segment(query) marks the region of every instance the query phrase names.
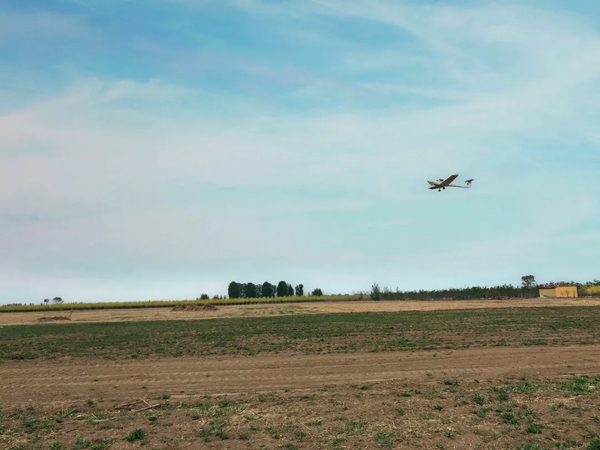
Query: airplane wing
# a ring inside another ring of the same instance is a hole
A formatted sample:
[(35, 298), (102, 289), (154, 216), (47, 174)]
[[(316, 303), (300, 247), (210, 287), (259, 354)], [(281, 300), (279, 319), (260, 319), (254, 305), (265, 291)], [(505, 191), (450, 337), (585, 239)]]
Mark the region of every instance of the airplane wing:
[(450, 186), (450, 184), (459, 176), (457, 173), (456, 175), (452, 175), (438, 185), (439, 187), (443, 187)]

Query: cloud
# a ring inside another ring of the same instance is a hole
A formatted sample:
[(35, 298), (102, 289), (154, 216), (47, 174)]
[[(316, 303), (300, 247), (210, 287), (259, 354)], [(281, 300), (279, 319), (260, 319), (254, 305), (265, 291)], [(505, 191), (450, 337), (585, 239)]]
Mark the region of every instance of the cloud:
[[(593, 180), (599, 106), (593, 95), (598, 86), (600, 46), (597, 33), (579, 17), (518, 5), (447, 6), (435, 4), (315, 0), (285, 6), (271, 2), (235, 2), (246, 13), (247, 28), (258, 27), (253, 18), (275, 33), (290, 61), (284, 65), (270, 52), (247, 55), (242, 42), (223, 49), (155, 47), (156, 37), (143, 50), (128, 47), (136, 56), (152, 54), (157, 73), (103, 75), (76, 67), (56, 85), (44, 85), (43, 94), (33, 95), (13, 80), (0, 117), (0, 176), (10, 188), (0, 191), (0, 240), (7, 270), (20, 282), (10, 284), (13, 290), (39, 277), (39, 286), (53, 279), (92, 299), (94, 277), (113, 280), (133, 295), (144, 295), (141, 287), (127, 288), (127, 277), (191, 286), (194, 273), (202, 273), (204, 283), (226, 282), (240, 273), (268, 279), (295, 273), (305, 284), (338, 291), (368, 289), (373, 281), (404, 289), (508, 277), (528, 265), (540, 265), (547, 242), (584, 236), (577, 229), (597, 217), (600, 190)], [(439, 194), (426, 189), (426, 181), (452, 173), (476, 179), (473, 190)], [(342, 26), (373, 31), (382, 42), (371, 52)], [(232, 82), (225, 87), (198, 76), (207, 70)], [(147, 293), (166, 293), (156, 283)], [(79, 19), (64, 25), (76, 31)], [(564, 142), (579, 143), (565, 152)], [(201, 11), (204, 3), (186, 3)], [(570, 211), (557, 217), (556, 209)]]
[(0, 15), (0, 46), (18, 43), (22, 46), (25, 41), (30, 44), (40, 40), (62, 40), (91, 35), (92, 30), (82, 16), (76, 15), (69, 15), (46, 11), (32, 12), (17, 12), (3, 11)]
[[(290, 260), (311, 258), (310, 251), (297, 248), (293, 243), (308, 241), (302, 222), (295, 224), (285, 215), (362, 208), (363, 202), (348, 199), (284, 202), (263, 188), (267, 186), (296, 186), (304, 176), (288, 164), (302, 157), (293, 153), (299, 149), (280, 146), (287, 136), (271, 140), (260, 132), (261, 125), (240, 123), (234, 130), (226, 125), (201, 120), (203, 114), (162, 118), (155, 108), (151, 114), (144, 108), (124, 111), (123, 101), (136, 96), (150, 105), (159, 100), (159, 112), (166, 101), (189, 100), (188, 95), (196, 91), (164, 85), (159, 82), (138, 83), (128, 80), (102, 82), (93, 78), (58, 96), (0, 118), (1, 140), (6, 164), (0, 169), (0, 175), (12, 187), (0, 193), (0, 204), (10, 217), (37, 217), (34, 222), (8, 220), (2, 224), (5, 255), (10, 254), (14, 263), (23, 267), (43, 265), (49, 259), (54, 261), (53, 267), (72, 266), (71, 270), (86, 259), (119, 260), (136, 264), (151, 260), (164, 262), (232, 260), (241, 258), (278, 259), (283, 253)], [(239, 189), (248, 189), (265, 197), (250, 199)], [(320, 254), (326, 258), (340, 258), (325, 251)], [(35, 261), (42, 248), (44, 260)], [(228, 189), (237, 189), (237, 195), (228, 195)]]
[[(353, 63), (354, 69), (378, 67), (387, 69), (410, 65), (416, 61), (424, 68), (440, 69), (448, 84), (465, 93), (480, 94), (499, 89), (504, 93), (519, 87), (525, 87), (532, 97), (543, 96), (545, 89), (559, 89), (567, 91), (575, 86), (597, 78), (599, 69), (596, 62), (600, 50), (597, 35), (593, 27), (581, 20), (580, 16), (569, 15), (562, 11), (545, 10), (521, 4), (485, 4), (475, 7), (460, 4), (451, 6), (427, 3), (411, 4), (405, 2), (317, 0), (297, 3), (284, 11), (279, 4), (252, 0), (238, 3), (250, 11), (260, 14), (268, 13), (274, 16), (317, 17), (322, 15), (363, 20), (365, 24), (373, 22), (394, 27), (408, 33), (423, 46), (416, 47), (404, 39), (392, 38), (382, 43), (384, 50), (358, 52), (351, 47), (343, 48), (334, 56)], [(517, 89), (512, 96), (520, 97), (525, 89)], [(529, 91), (535, 81), (539, 89)], [(327, 39), (330, 35), (322, 34), (322, 38)], [(426, 81), (429, 73), (424, 72)]]

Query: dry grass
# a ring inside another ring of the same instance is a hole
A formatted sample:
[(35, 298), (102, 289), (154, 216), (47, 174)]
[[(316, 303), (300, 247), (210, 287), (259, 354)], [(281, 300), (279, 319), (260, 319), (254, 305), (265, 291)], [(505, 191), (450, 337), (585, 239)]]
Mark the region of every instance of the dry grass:
[(325, 386), (310, 390), (282, 390), (162, 401), (163, 405), (153, 410), (138, 412), (115, 409), (112, 400), (80, 401), (59, 410), (15, 409), (3, 411), (0, 422), (3, 431), (0, 443), (7, 449), (31, 448), (78, 449), (123, 449), (142, 444), (147, 448), (280, 449), (363, 449), (367, 448), (438, 449), (517, 449), (586, 448), (598, 440), (600, 391), (589, 388), (600, 383), (600, 378), (572, 376), (567, 378), (516, 377), (485, 380), (399, 381), (349, 385)]
[[(304, 314), (327, 313), (427, 311), (512, 308), (556, 306), (600, 306), (600, 298), (558, 298), (550, 299), (476, 300), (442, 301), (368, 301), (328, 302), (261, 305), (239, 305), (219, 306), (217, 311), (195, 310), (174, 311), (170, 308), (120, 309), (110, 309), (72, 312), (71, 323), (116, 322), (127, 322), (169, 320), (193, 320), (209, 318), (262, 317)], [(0, 313), (0, 326), (34, 324), (39, 323), (40, 318), (47, 316), (47, 312)]]

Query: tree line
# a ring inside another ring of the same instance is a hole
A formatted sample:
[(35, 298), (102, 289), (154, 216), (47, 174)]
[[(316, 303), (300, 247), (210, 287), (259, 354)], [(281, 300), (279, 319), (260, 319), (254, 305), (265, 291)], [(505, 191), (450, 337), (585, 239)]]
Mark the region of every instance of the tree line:
[(506, 284), (499, 286), (488, 287), (474, 286), (461, 289), (455, 288), (436, 290), (422, 290), (402, 291), (397, 288), (394, 292), (385, 286), (382, 290), (377, 283), (373, 283), (370, 295), (371, 299), (376, 300), (407, 300), (452, 299), (456, 300), (471, 299), (494, 299), (510, 297), (535, 298), (539, 296), (539, 288), (561, 285), (562, 286), (577, 286), (579, 296), (587, 294), (586, 288), (600, 286), (600, 280), (595, 280), (582, 283), (571, 281), (550, 282), (539, 284), (536, 281), (534, 275), (526, 275), (521, 278), (521, 286), (515, 286), (511, 284)]
[(376, 282), (372, 287), (370, 294), (371, 299), (376, 300), (420, 300), (451, 299), (456, 300), (479, 299), (489, 299), (509, 297), (516, 297), (533, 298), (539, 296), (538, 288), (532, 287), (526, 288), (509, 285), (505, 285), (490, 287), (475, 286), (466, 288), (454, 288), (435, 290), (419, 290), (401, 291), (397, 288), (394, 292), (385, 286), (382, 290)]
[(572, 286), (576, 287), (579, 295), (586, 295), (591, 292), (598, 292), (598, 288), (600, 288), (600, 280), (596, 279), (592, 281), (588, 281), (584, 283), (573, 281), (552, 281), (545, 283), (537, 284), (533, 275), (527, 275), (522, 277), (522, 285), (530, 287), (528, 286), (539, 288), (554, 286)]
[[(539, 297), (539, 288), (551, 286), (577, 286), (579, 296), (592, 295), (596, 296), (600, 295), (600, 280), (596, 279), (582, 283), (574, 281), (554, 281), (543, 283), (537, 283), (534, 275), (526, 275), (521, 277), (521, 286), (515, 286), (511, 284), (489, 287), (474, 286), (462, 289), (458, 288), (435, 290), (418, 290), (402, 291), (397, 288), (394, 292), (385, 286), (382, 290), (377, 283), (373, 284), (370, 292), (360, 292), (352, 295), (358, 295), (360, 300), (365, 296), (369, 296), (373, 300), (412, 300), (445, 299), (489, 299), (511, 297), (534, 298)], [(262, 284), (231, 282), (228, 287), (228, 296), (213, 295), (212, 299), (259, 298), (304, 296), (304, 284), (299, 284), (294, 287), (290, 284), (282, 280), (276, 285), (266, 281)], [(51, 300), (43, 299), (45, 304), (53, 303), (58, 304), (64, 303), (62, 297), (55, 297)], [(315, 296), (324, 296), (321, 288), (316, 288), (308, 295)], [(208, 294), (203, 293), (197, 300), (209, 299)], [(25, 306), (25, 304), (13, 303), (3, 306)], [(32, 302), (29, 306), (35, 306)]]
[[(266, 281), (260, 285), (260, 283), (256, 284), (251, 282), (245, 283), (241, 283), (234, 281), (231, 282), (228, 287), (228, 296), (230, 299), (239, 298), (256, 298), (281, 297), (302, 296), (304, 295), (304, 284), (299, 284), (294, 287), (290, 284), (283, 280), (276, 285)], [(315, 296), (322, 296), (324, 292), (319, 288), (317, 288), (312, 291), (310, 295)]]

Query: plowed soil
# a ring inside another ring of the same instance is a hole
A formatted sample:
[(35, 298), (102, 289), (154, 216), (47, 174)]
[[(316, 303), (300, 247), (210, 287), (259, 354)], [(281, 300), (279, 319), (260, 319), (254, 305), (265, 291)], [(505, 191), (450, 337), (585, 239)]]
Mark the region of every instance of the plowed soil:
[(3, 406), (26, 406), (34, 402), (38, 408), (45, 405), (54, 407), (74, 401), (86, 395), (105, 399), (111, 406), (140, 397), (142, 388), (145, 395), (169, 393), (176, 399), (187, 399), (208, 394), (234, 394), (286, 389), (309, 390), (324, 385), (377, 382), (389, 380), (433, 380), (450, 377), (481, 379), (523, 374), (551, 376), (570, 373), (589, 374), (600, 373), (600, 346), (497, 348), (436, 352), (393, 352), (361, 354), (315, 355), (310, 356), (278, 354), (248, 358), (225, 358), (219, 357), (108, 361), (80, 359), (70, 360), (5, 362), (0, 367), (3, 382), (0, 391)]
[(600, 392), (600, 346), (570, 347), (503, 348), (434, 352), (389, 352), (378, 354), (295, 356), (274, 355), (245, 358), (221, 358), (108, 361), (85, 359), (53, 361), (9, 361), (0, 365), (2, 407), (0, 444), (6, 449), (131, 449), (143, 444), (150, 449), (344, 449), (388, 448), (409, 449), (528, 449), (575, 448), (593, 445), (597, 434)]

